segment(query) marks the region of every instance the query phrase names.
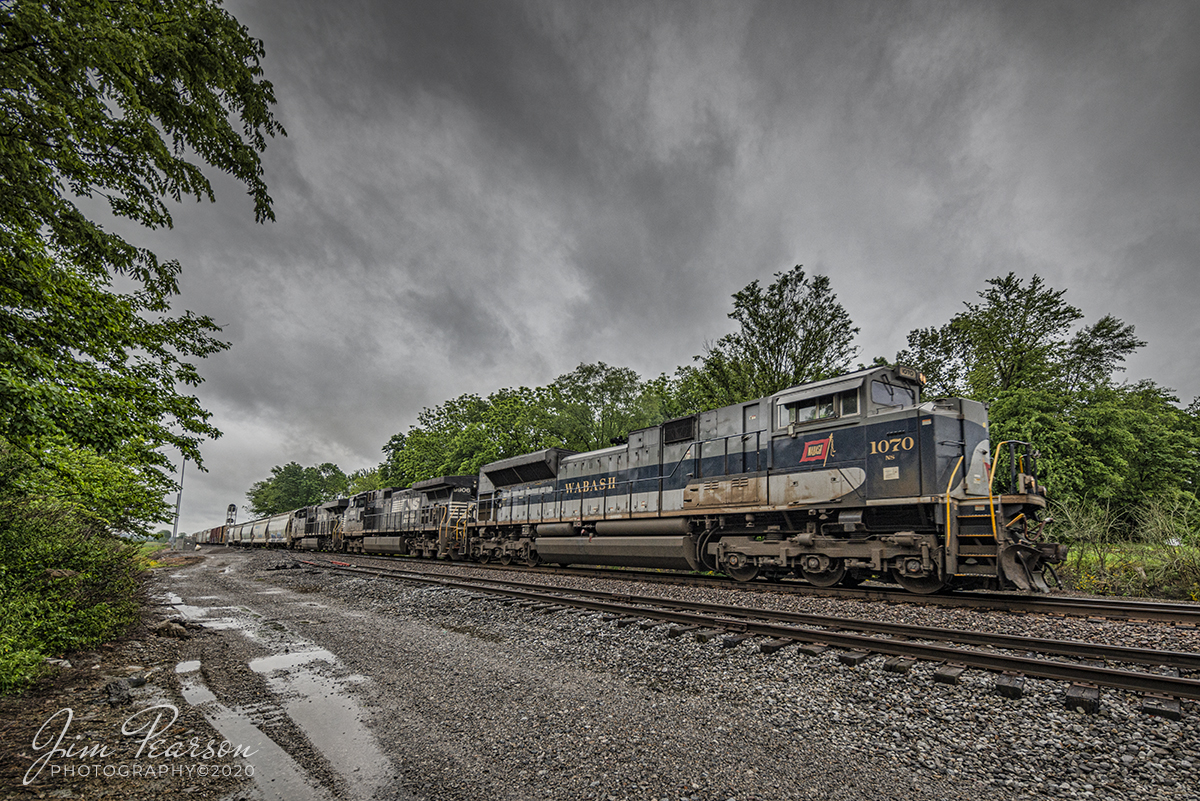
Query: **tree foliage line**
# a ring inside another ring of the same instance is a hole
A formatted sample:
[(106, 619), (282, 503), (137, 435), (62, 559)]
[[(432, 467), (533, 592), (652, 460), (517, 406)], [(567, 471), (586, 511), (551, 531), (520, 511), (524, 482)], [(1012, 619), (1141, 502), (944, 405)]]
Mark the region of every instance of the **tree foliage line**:
[(127, 538), (171, 517), (165, 496), (176, 488), (172, 452), (202, 466), (200, 442), (220, 435), (191, 389), (202, 380), (194, 362), (227, 347), (210, 317), (170, 310), (182, 266), (111, 232), (85, 201), (105, 203), (110, 214), (152, 229), (172, 226), (171, 206), (186, 197), (213, 200), (209, 167), (244, 184), (260, 222), (273, 218), (260, 158), (269, 138), (284, 133), (270, 111), (276, 97), (261, 68), (264, 46), (214, 0), (1, 0), (0, 5), (0, 693), (19, 689), (37, 675), (44, 657), (87, 646), (113, 636), (137, 617), (137, 551)]
[[(1200, 479), (1200, 403), (1183, 407), (1170, 389), (1149, 380), (1121, 381), (1125, 359), (1144, 345), (1132, 327), (1108, 314), (1088, 325), (1081, 310), (1067, 302), (1066, 290), (1051, 288), (1037, 274), (1026, 281), (1011, 273), (991, 279), (945, 323), (910, 331), (905, 346), (891, 358), (876, 357), (874, 362), (904, 364), (921, 370), (928, 379), (924, 397), (962, 397), (988, 403), (992, 442), (1012, 440), (1031, 443), (1039, 454), (1040, 477), (1065, 522), (1078, 516), (1078, 508), (1099, 504), (1113, 511), (1116, 536), (1130, 540), (1151, 529), (1141, 523), (1151, 507), (1195, 503)], [(542, 387), (504, 388), (487, 396), (466, 394), (422, 410), (413, 426), (392, 436), (382, 449), (384, 458), (361, 489), (397, 487), (440, 475), (475, 474), (484, 463), (549, 447), (583, 451), (606, 447), (635, 429), (696, 412), (766, 396), (790, 386), (845, 373), (859, 353), (853, 343), (858, 330), (833, 291), (828, 276), (810, 276), (798, 265), (763, 288), (756, 280), (732, 296), (735, 331), (707, 345), (691, 364), (646, 380), (630, 369), (599, 363), (582, 365)], [(1085, 530), (1065, 525), (1067, 537), (1087, 538)]]

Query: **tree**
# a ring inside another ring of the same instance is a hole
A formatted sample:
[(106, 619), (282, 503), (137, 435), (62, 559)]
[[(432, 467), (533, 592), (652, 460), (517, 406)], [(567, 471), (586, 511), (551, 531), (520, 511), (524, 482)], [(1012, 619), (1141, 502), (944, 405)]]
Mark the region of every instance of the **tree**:
[(1195, 415), (1181, 409), (1171, 391), (1148, 380), (1121, 386), (1114, 382), (1125, 358), (1143, 344), (1132, 327), (1107, 314), (1091, 325), (1079, 325), (1084, 313), (1064, 300), (1065, 290), (1050, 289), (1036, 274), (1027, 284), (1012, 273), (987, 281), (988, 288), (944, 325), (910, 332), (908, 346), (895, 360), (918, 368), (930, 379), (927, 389), (938, 395), (961, 396), (989, 403), (990, 436), (993, 442), (1017, 440), (1033, 443), (1041, 453), (1041, 477), (1056, 500), (1074, 504), (1081, 501), (1110, 503), (1114, 518), (1128, 526), (1136, 516), (1134, 508), (1155, 498), (1193, 493), (1200, 468), (1200, 434)]
[(8, 466), (7, 474), (12, 484), (10, 488), (37, 506), (51, 505), (58, 510), (77, 519), (79, 530), (88, 534), (115, 533), (130, 535), (145, 535), (151, 523), (170, 519), (173, 509), (165, 500), (159, 484), (152, 479), (147, 468), (134, 465), (120, 452), (101, 455), (92, 450), (57, 441), (45, 442), (36, 459), (27, 453), (9, 448), (0, 439), (0, 452)]
[(444, 475), (476, 474), (484, 464), (556, 446), (581, 451), (607, 447), (633, 429), (662, 422), (665, 410), (674, 404), (672, 382), (665, 376), (644, 384), (635, 371), (600, 363), (579, 365), (574, 371), (559, 376), (549, 386), (534, 388), (523, 387), (500, 389), (485, 398), (469, 393), (422, 410), (417, 423), (406, 432), (395, 434), (383, 448), (386, 458), (379, 468), (384, 486), (404, 487), (413, 482)]
[[(181, 266), (129, 243), (83, 213), (77, 201), (100, 195), (112, 213), (153, 229), (173, 224), (167, 200), (214, 198), (204, 165), (226, 173), (248, 186), (258, 222), (274, 218), (259, 158), (269, 136), (285, 133), (269, 111), (275, 100), (271, 84), (261, 78), (262, 44), (215, 2), (200, 0), (49, 1), (0, 1), (0, 309), (0, 436), (16, 447), (47, 461), (46, 443), (63, 443), (124, 461), (160, 489), (174, 483), (163, 445), (175, 447), (201, 467), (200, 439), (219, 435), (195, 397), (177, 391), (202, 380), (189, 358), (202, 358), (227, 346), (212, 335), (220, 329), (206, 316), (168, 314)], [(112, 288), (114, 278), (129, 279), (137, 288), (123, 293)]]
[(388, 457), (381, 469), (389, 480), (398, 477), (413, 482), (444, 475), (474, 475), (484, 463), (562, 444), (552, 428), (552, 419), (547, 411), (548, 399), (546, 390), (521, 387), (498, 390), (486, 399), (474, 394), (466, 394), (421, 411), (417, 422), (407, 433), (394, 435), (384, 449)]
[(342, 470), (332, 463), (325, 463), (318, 466), (304, 467), (293, 461), (284, 466), (273, 466), (270, 477), (253, 484), (247, 495), (253, 514), (257, 517), (272, 515), (326, 502), (346, 495), (348, 480)]
[(1108, 383), (1128, 355), (1145, 344), (1136, 338), (1133, 325), (1126, 325), (1109, 315), (1072, 333), (1075, 324), (1084, 317), (1081, 311), (1064, 300), (1065, 291), (1048, 288), (1037, 274), (1026, 284), (1012, 272), (987, 281), (988, 288), (978, 293), (982, 303), (965, 303), (966, 308), (941, 327), (914, 330), (908, 337), (909, 348), (897, 354), (897, 362), (917, 367), (927, 376), (929, 390), (935, 394), (987, 401), (1008, 390), (1023, 387), (1053, 388), (1068, 393)]
[(612, 367), (600, 361), (594, 364), (580, 364), (574, 371), (561, 375), (549, 385), (550, 413), (554, 418), (553, 429), (564, 446), (572, 450), (587, 451), (608, 447), (633, 430), (661, 422), (653, 396), (647, 389), (658, 389), (658, 384), (651, 387), (643, 383), (637, 373), (629, 368)]
[(787, 387), (845, 373), (858, 350), (852, 343), (859, 329), (853, 326), (849, 314), (837, 300), (827, 276), (807, 277), (800, 265), (787, 272), (776, 273), (775, 280), (763, 291), (757, 279), (733, 295), (734, 309), (728, 316), (740, 323), (740, 329), (707, 346), (705, 355), (694, 357), (700, 366), (683, 368), (681, 379), (687, 384), (686, 392), (701, 408), (713, 408), (769, 395)]
[(385, 456), (384, 461), (379, 465), (378, 470), (382, 487), (405, 488), (412, 484), (412, 479), (405, 473), (400, 461), (406, 446), (406, 438), (404, 432), (398, 432), (390, 437), (388, 442), (381, 449)]
[(365, 491), (382, 489), (388, 485), (383, 484), (381, 470), (378, 466), (374, 468), (361, 468), (350, 473), (347, 477), (346, 495), (351, 497)]

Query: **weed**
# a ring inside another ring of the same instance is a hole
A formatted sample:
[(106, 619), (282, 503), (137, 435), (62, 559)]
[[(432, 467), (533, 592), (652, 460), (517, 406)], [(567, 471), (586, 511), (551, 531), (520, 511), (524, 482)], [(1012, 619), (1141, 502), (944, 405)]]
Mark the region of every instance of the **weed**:
[(1058, 521), (1056, 537), (1069, 545), (1072, 551), (1063, 572), (1068, 585), (1090, 594), (1191, 599), (1200, 601), (1200, 506), (1192, 497), (1154, 498), (1126, 516), (1119, 516), (1107, 505), (1061, 505), (1055, 510)]
[(137, 546), (119, 538), (90, 531), (73, 512), (43, 501), (35, 506), (20, 500), (0, 499), (0, 694), (19, 692), (40, 674), (45, 657), (94, 646), (121, 633), (137, 617), (139, 592)]

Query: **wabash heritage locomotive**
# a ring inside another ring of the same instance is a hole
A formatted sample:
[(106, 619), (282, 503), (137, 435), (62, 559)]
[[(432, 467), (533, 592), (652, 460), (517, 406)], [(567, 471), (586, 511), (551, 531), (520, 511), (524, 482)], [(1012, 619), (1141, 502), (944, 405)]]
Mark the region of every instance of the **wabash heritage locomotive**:
[(1046, 498), (1037, 476), (1036, 453), (1027, 442), (1000, 442), (996, 461), (989, 445), (986, 407), (975, 401), (952, 398), (921, 401), (922, 376), (906, 367), (875, 367), (635, 431), (621, 445), (585, 453), (553, 448), (486, 464), (477, 476), (450, 476), (419, 482), (406, 489), (384, 489), (226, 528), (227, 544), (406, 555), (460, 560), (640, 567), (719, 572), (739, 581), (797, 575), (818, 586), (853, 585), (870, 578), (894, 582), (917, 594), (949, 588), (1047, 590), (1044, 568), (1065, 558), (1065, 547), (1042, 540)]

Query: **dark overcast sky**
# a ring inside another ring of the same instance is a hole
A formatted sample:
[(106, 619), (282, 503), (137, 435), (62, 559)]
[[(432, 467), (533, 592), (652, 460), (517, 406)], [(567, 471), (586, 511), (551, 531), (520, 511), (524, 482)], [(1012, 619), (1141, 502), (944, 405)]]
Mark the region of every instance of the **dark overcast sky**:
[(650, 2), (238, 1), (226, 5), (267, 47), (264, 65), (289, 137), (272, 141), (263, 160), (279, 221), (257, 226), (242, 187), (218, 180), (216, 202), (181, 206), (172, 231), (135, 237), (185, 266), (178, 308), (210, 314), (233, 348), (202, 363), (200, 397), (226, 436), (204, 447), (209, 474), (188, 471), (180, 527), (184, 532), (215, 524), (273, 464), (335, 462), (347, 471), (376, 464), (386, 438), (414, 423), (419, 410), (460, 394), (544, 383), (584, 362), (603, 360), (650, 376), (672, 371), (728, 330), (731, 293), (797, 263), (825, 275), (859, 327), (861, 357), (893, 356), (914, 327), (942, 324), (998, 274), (1041, 275), (1092, 321), (1109, 312), (1132, 324), (1149, 344), (1129, 364), (1126, 379), (1154, 378), (1189, 400), (1200, 392), (1196, 304), (1200, 297), (1200, 2)]

